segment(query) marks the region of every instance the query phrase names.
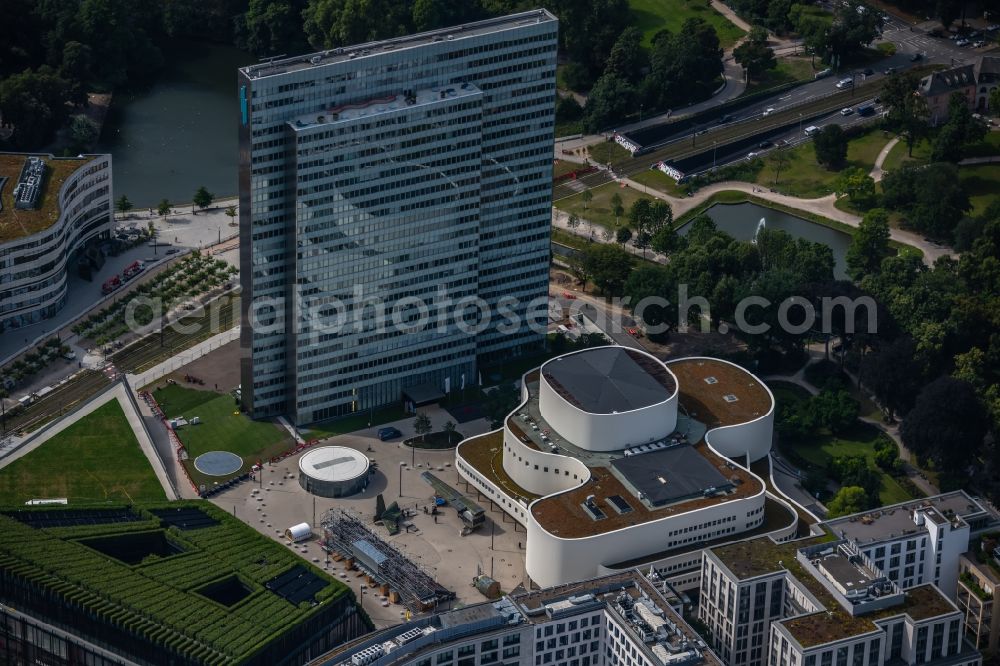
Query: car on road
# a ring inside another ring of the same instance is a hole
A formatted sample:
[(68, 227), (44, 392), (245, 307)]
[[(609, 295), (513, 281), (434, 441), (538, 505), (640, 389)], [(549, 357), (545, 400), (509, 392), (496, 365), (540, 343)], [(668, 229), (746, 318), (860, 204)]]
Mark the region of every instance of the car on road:
[(379, 428), (377, 435), (380, 441), (387, 441), (401, 436), (402, 435), (401, 431), (394, 427), (385, 427), (380, 429)]
[(179, 252), (179, 248), (171, 248), (167, 250), (166, 250), (165, 254), (167, 255), (171, 255), (175, 254)]
[(888, 76), (889, 75), (893, 74), (896, 70), (896, 68), (894, 67), (890, 67), (886, 69), (885, 69), (883, 73)]
[(718, 124), (725, 124), (734, 120), (733, 116), (729, 114), (728, 114), (721, 116), (718, 120)]
[(833, 73), (831, 68), (827, 68), (818, 72), (814, 76), (815, 79), (820, 79), (828, 76)]
[(573, 294), (569, 292), (564, 292), (562, 297), (568, 300), (575, 300), (577, 297)]
[(66, 360), (71, 361), (76, 359), (76, 355), (74, 351), (69, 351), (61, 355)]
[(986, 42), (982, 40), (979, 40), (975, 42), (974, 41), (973, 46), (975, 48), (981, 48), (985, 46)]
[(853, 79), (849, 78), (843, 78), (836, 83), (836, 88), (841, 89), (845, 89), (853, 86)]
[(874, 70), (871, 68), (865, 68), (862, 73), (866, 76), (871, 76), (875, 74)]
[(760, 156), (761, 154), (762, 153), (756, 151), (752, 151), (747, 154), (746, 159), (748, 160), (752, 160)]
[(845, 107), (841, 109), (840, 114), (841, 115), (846, 117), (851, 115), (854, 113), (854, 109), (851, 107)]
[(821, 128), (817, 126), (811, 125), (805, 128), (804, 132), (806, 136), (811, 136), (819, 132)]
[(912, 62), (920, 61), (923, 57), (923, 53), (915, 53), (911, 55), (909, 60)]
[(773, 147), (773, 142), (769, 140), (764, 140), (759, 143), (758, 146), (759, 149), (765, 149)]
[(964, 47), (969, 45), (969, 40), (963, 38), (956, 41), (955, 44), (958, 47)]
[(762, 113), (762, 117), (766, 117), (774, 113), (777, 110), (773, 107), (767, 107)]

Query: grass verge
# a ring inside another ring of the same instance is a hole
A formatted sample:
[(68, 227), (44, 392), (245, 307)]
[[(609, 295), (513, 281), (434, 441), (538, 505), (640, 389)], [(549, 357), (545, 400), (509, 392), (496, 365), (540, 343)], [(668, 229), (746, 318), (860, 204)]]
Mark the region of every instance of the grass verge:
[(703, 0), (630, 0), (630, 6), (633, 17), (633, 22), (643, 33), (643, 46), (650, 47), (654, 35), (662, 29), (667, 29), (674, 33), (679, 32), (684, 22), (689, 18), (701, 18), (714, 27), (722, 47), (727, 48), (735, 44), (745, 33), (721, 14), (711, 7)]

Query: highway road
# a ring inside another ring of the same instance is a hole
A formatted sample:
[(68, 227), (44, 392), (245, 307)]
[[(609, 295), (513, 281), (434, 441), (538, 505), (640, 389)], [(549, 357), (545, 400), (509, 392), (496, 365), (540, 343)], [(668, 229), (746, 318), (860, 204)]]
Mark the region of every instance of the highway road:
[[(559, 184), (553, 189), (553, 201), (570, 196), (586, 188), (595, 187), (610, 181), (614, 176), (633, 176), (660, 160), (684, 165), (683, 172), (692, 173), (745, 157), (757, 142), (747, 145), (751, 136), (772, 141), (787, 140), (795, 144), (804, 140), (800, 128), (811, 124), (819, 126), (831, 123), (850, 125), (860, 122), (857, 114), (847, 117), (838, 116), (840, 108), (854, 106), (878, 96), (888, 70), (903, 71), (916, 68), (922, 75), (932, 65), (952, 66), (971, 61), (984, 50), (957, 46), (951, 39), (935, 37), (912, 28), (900, 19), (890, 16), (882, 39), (896, 44), (897, 53), (865, 68), (848, 69), (780, 93), (734, 113), (723, 123), (712, 121), (693, 127), (670, 122), (655, 128), (645, 128), (636, 135), (650, 139), (640, 144), (659, 146), (653, 151), (612, 163), (609, 170), (602, 170), (578, 180)], [(837, 83), (843, 78), (852, 78), (855, 84), (846, 90), (838, 90)], [(725, 147), (741, 140), (740, 147)], [(671, 132), (671, 125), (678, 128)], [(794, 123), (794, 131), (788, 127)]]

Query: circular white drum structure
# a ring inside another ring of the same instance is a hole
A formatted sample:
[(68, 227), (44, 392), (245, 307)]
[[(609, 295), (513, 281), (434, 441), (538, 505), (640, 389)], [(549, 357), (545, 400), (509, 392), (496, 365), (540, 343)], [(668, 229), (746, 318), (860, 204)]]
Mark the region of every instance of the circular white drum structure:
[(370, 462), (367, 456), (353, 449), (336, 446), (328, 446), (314, 449), (304, 454), (299, 461), (299, 482), (302, 488), (315, 495), (332, 498), (348, 496), (360, 492), (367, 486), (369, 474)]

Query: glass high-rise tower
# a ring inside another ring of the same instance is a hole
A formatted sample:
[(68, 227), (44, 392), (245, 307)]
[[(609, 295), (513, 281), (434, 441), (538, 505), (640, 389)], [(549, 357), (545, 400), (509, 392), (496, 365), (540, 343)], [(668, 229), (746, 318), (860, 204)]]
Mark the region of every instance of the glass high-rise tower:
[(475, 383), (481, 364), (539, 348), (544, 335), (528, 323), (533, 314), (544, 324), (548, 278), (557, 22), (548, 11), (538, 10), (425, 33), (263, 63), (239, 69), (240, 213), (242, 308), (242, 392), (244, 404), (255, 418), (285, 413), (300, 425), (390, 404), (429, 387), (450, 391)]

